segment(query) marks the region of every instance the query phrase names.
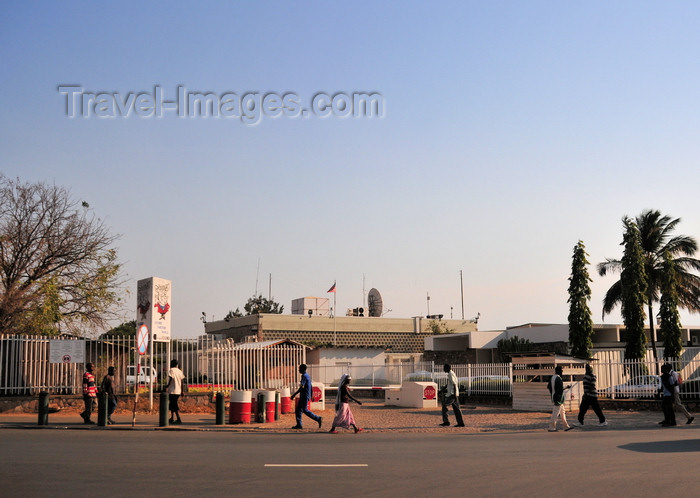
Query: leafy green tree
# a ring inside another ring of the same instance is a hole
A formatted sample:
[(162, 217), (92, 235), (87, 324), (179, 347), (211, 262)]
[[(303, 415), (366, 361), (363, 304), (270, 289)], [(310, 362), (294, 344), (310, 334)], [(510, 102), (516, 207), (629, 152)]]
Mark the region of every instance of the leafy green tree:
[(624, 252), (622, 259), (622, 268), (620, 280), (621, 290), (621, 311), (626, 331), (626, 343), (625, 358), (631, 360), (644, 359), (646, 352), (646, 337), (644, 328), (645, 316), (644, 307), (647, 288), (647, 282), (639, 231), (635, 222), (626, 217), (622, 220), (626, 228), (623, 240)]
[(228, 321), (233, 318), (242, 317), (243, 315), (238, 307), (235, 311), (231, 310), (230, 310), (224, 318), (225, 321)]
[(75, 200), (66, 189), (46, 183), (28, 183), (9, 179), (0, 173), (0, 332), (9, 333), (54, 335), (65, 332), (82, 335), (106, 328), (109, 321), (118, 317), (123, 283), (120, 277), (121, 265), (118, 261), (116, 250), (111, 247), (118, 237), (111, 234), (102, 221), (93, 215), (87, 203)]
[(660, 330), (663, 337), (664, 351), (664, 359), (677, 358), (680, 356), (682, 349), (682, 334), (680, 318), (678, 310), (678, 294), (676, 290), (676, 281), (677, 281), (674, 262), (670, 254), (666, 251), (664, 260), (665, 272), (661, 287), (660, 308), (659, 314), (660, 322)]
[(264, 298), (262, 295), (250, 297), (244, 308), (246, 315), (260, 314), (262, 313), (281, 314), (283, 311), (283, 306), (271, 299)]
[(569, 313), (568, 317), (569, 327), (569, 341), (572, 345), (571, 355), (588, 359), (591, 355), (593, 344), (592, 338), (593, 334), (593, 321), (588, 303), (591, 297), (590, 278), (587, 268), (589, 263), (583, 242), (579, 240), (574, 249), (569, 289)]
[(116, 327), (113, 328), (108, 331), (100, 336), (101, 338), (110, 337), (136, 337), (136, 320), (131, 321), (125, 322)]
[(529, 339), (523, 338), (519, 338), (517, 335), (509, 338), (499, 340), (497, 344), (497, 349), (500, 356), (506, 361), (511, 361), (511, 353), (528, 352), (533, 351), (534, 345)]
[(442, 322), (438, 320), (430, 320), (427, 325), (427, 329), (428, 333), (436, 335), (447, 334), (454, 333), (454, 329), (450, 329), (445, 322)]
[[(682, 219), (665, 216), (656, 210), (647, 210), (636, 217), (636, 224), (639, 230), (647, 283), (647, 289), (645, 293), (654, 358), (658, 359), (656, 348), (656, 336), (654, 328), (654, 320), (653, 303), (659, 300), (661, 284), (664, 279), (664, 253), (668, 252), (674, 262), (675, 270), (676, 288), (678, 295), (678, 306), (692, 312), (700, 312), (700, 277), (695, 272), (700, 271), (700, 260), (692, 258), (698, 248), (696, 240), (690, 236), (672, 234)], [(603, 305), (603, 315), (610, 313), (615, 306), (621, 302), (622, 289), (619, 280), (607, 291)], [(610, 272), (620, 272), (622, 268), (622, 261), (608, 259), (598, 265), (599, 274), (603, 276)]]

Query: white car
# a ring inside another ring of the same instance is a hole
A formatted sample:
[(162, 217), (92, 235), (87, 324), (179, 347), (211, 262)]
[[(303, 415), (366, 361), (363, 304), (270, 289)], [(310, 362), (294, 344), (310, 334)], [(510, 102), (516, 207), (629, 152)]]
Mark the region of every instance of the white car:
[[(138, 375), (138, 384), (150, 384), (152, 378), (153, 384), (157, 383), (157, 373), (155, 368), (142, 366), (139, 374)], [(135, 384), (137, 376), (136, 372), (137, 370), (137, 366), (127, 366), (126, 381), (126, 385), (131, 385)], [(150, 375), (148, 375), (148, 370), (152, 371)]]
[(660, 376), (654, 375), (643, 375), (634, 377), (625, 383), (613, 386), (615, 397), (621, 398), (624, 397), (656, 397), (661, 386), (661, 380)]

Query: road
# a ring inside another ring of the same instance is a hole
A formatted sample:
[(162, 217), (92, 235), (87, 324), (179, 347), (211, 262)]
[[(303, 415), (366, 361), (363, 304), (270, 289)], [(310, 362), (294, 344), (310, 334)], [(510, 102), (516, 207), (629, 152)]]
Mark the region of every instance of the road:
[(696, 496), (700, 493), (700, 426), (686, 426), (670, 429), (590, 431), (457, 434), (403, 434), (371, 433), (330, 435), (325, 433), (281, 434), (243, 434), (209, 431), (159, 431), (0, 429), (0, 494), (4, 496), (203, 496), (241, 495), (250, 496), (559, 496), (659, 496), (663, 495)]

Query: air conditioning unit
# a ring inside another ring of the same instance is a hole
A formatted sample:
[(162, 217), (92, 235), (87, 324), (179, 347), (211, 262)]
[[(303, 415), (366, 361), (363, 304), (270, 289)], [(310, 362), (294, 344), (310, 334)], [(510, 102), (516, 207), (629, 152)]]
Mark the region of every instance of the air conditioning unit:
[(692, 335), (691, 338), (691, 344), (694, 346), (700, 346), (700, 336), (696, 335)]

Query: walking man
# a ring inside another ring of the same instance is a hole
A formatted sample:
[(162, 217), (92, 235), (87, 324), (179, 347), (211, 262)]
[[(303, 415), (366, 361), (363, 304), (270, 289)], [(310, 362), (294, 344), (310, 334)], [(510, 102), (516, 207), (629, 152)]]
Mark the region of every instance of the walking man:
[(598, 402), (598, 398), (596, 384), (597, 379), (590, 364), (586, 364), (585, 369), (586, 372), (583, 378), (583, 383), (584, 393), (581, 402), (578, 415), (578, 421), (580, 425), (584, 425), (584, 417), (590, 406), (599, 419), (599, 426), (607, 426), (608, 424)]
[(694, 421), (694, 417), (681, 402), (680, 393), (680, 378), (679, 374), (675, 371), (671, 364), (670, 374), (672, 378), (672, 383), (674, 386), (673, 396), (674, 400), (673, 406), (675, 410), (680, 410), (685, 416), (687, 420), (686, 424), (690, 424)]
[(86, 370), (83, 376), (82, 385), (85, 410), (80, 415), (83, 419), (85, 424), (94, 424), (94, 421), (91, 420), (91, 416), (95, 400), (97, 396), (97, 389), (95, 377), (93, 373), (94, 367), (92, 363), (87, 363), (85, 367)]
[(459, 404), (459, 393), (458, 380), (456, 374), (451, 370), (451, 366), (448, 364), (444, 364), (444, 371), (447, 375), (447, 385), (443, 388), (442, 413), (443, 422), (440, 426), (449, 426), (450, 424), (448, 417), (448, 408), (450, 405), (453, 409), (458, 427), (463, 427), (465, 426)]
[(111, 425), (115, 423), (111, 418), (117, 406), (118, 400), (114, 390), (115, 382), (114, 374), (116, 369), (111, 365), (108, 369), (108, 374), (103, 378), (102, 383), (102, 390), (107, 394), (108, 402), (108, 419), (107, 423)]
[[(565, 431), (568, 431), (573, 428), (567, 423), (564, 404), (565, 400), (564, 387), (562, 377), (563, 370), (561, 366), (555, 366), (555, 375), (553, 375), (548, 384), (548, 389), (550, 392), (553, 405), (553, 411), (550, 419), (549, 432), (557, 432), (557, 420), (560, 416)], [(571, 387), (567, 385), (567, 389)]]
[(674, 409), (674, 395), (675, 387), (673, 378), (670, 373), (672, 369), (670, 364), (666, 363), (661, 366), (661, 381), (662, 385), (660, 390), (663, 394), (662, 403), (662, 410), (664, 414), (664, 419), (660, 425), (664, 427), (676, 426), (676, 421)]
[(309, 410), (308, 406), (309, 402), (312, 398), (312, 385), (310, 377), (307, 371), (307, 365), (302, 363), (299, 367), (299, 372), (301, 375), (300, 387), (290, 396), (293, 400), (298, 393), (300, 398), (295, 410), (296, 424), (292, 429), (302, 429), (302, 413), (318, 423), (318, 427), (321, 428), (322, 424), (322, 417), (315, 414)]
[(186, 387), (184, 374), (179, 367), (179, 363), (177, 359), (171, 359), (170, 368), (168, 372), (169, 381), (166, 387), (169, 397), (169, 406), (170, 416), (169, 423), (176, 424), (181, 424), (182, 422), (179, 409), (179, 399), (182, 394), (184, 394)]

